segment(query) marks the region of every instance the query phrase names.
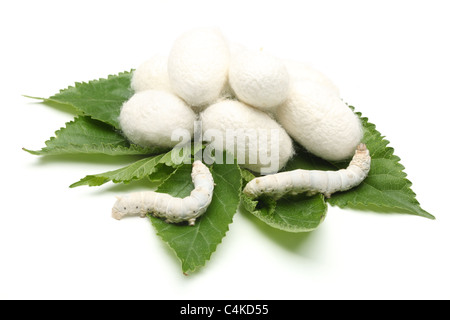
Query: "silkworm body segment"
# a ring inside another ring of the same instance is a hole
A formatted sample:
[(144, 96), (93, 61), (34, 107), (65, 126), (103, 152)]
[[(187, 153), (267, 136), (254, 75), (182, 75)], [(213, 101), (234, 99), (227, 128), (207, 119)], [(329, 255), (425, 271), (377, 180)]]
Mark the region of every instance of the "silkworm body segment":
[(205, 213), (212, 199), (214, 184), (213, 178), (208, 168), (200, 161), (194, 161), (191, 175), (194, 187), (189, 196), (184, 198), (174, 197), (168, 194), (151, 191), (138, 192), (129, 194), (118, 198), (112, 209), (112, 217), (118, 220), (127, 215), (137, 215), (144, 217), (149, 213), (170, 223), (178, 223), (188, 221), (189, 225), (194, 225), (197, 218)]
[(287, 194), (296, 194), (304, 192), (311, 195), (317, 193), (321, 193), (328, 197), (332, 194), (338, 191), (346, 191), (360, 184), (367, 176), (369, 172), (371, 160), (369, 152), (365, 144), (359, 144), (351, 161), (347, 168), (336, 171), (330, 171), (308, 170), (299, 169), (256, 178), (250, 181), (242, 191), (251, 198), (256, 198), (262, 195), (267, 195), (277, 199)]

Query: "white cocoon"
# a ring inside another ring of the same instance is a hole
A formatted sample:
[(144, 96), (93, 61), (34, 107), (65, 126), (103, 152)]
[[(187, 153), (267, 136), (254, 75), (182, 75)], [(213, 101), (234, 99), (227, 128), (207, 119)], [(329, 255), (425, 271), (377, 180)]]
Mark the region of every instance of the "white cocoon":
[(167, 65), (168, 57), (166, 56), (156, 55), (144, 62), (133, 72), (131, 83), (131, 88), (136, 92), (148, 90), (156, 90), (171, 91), (171, 88), (167, 69)]
[(171, 85), (173, 91), (190, 105), (196, 107), (200, 107), (212, 103), (218, 99), (222, 91), (227, 80), (230, 54), (227, 42), (218, 29), (212, 28), (198, 28), (183, 34), (175, 41), (171, 50), (168, 60), (168, 72)]
[(185, 130), (190, 133), (192, 139), (196, 116), (192, 109), (188, 106), (178, 97), (173, 94), (164, 91), (148, 90), (134, 94), (128, 101), (123, 104), (119, 118), (121, 128), (126, 137), (133, 143), (146, 147), (155, 146), (172, 147), (179, 143), (179, 141), (171, 141), (172, 132), (177, 129)]
[[(284, 166), (294, 153), (292, 140), (281, 126), (267, 114), (238, 101), (232, 100), (224, 100), (210, 106), (199, 115), (202, 122), (203, 138), (210, 143), (215, 150), (221, 151), (226, 150), (234, 155), (242, 166), (256, 172), (265, 174), (274, 173), (280, 170)], [(257, 155), (256, 158), (252, 158), (250, 154)]]
[(283, 62), (275, 57), (260, 51), (253, 51), (245, 49), (235, 51), (231, 58), (229, 73), (229, 82), (238, 99), (252, 106), (265, 111), (274, 111), (275, 107), (286, 100), (289, 92), (289, 74)]
[(358, 118), (352, 111), (337, 95), (333, 93), (327, 88), (318, 83), (310, 82), (297, 82), (292, 85), (290, 96), (283, 104), (278, 107), (276, 114), (276, 118), (280, 124), (284, 127), (291, 137), (312, 153), (324, 159), (335, 161), (347, 159), (352, 157), (357, 146), (360, 142), (363, 136), (362, 124)]
[(322, 86), (322, 87), (327, 88), (336, 95), (340, 97), (340, 93), (338, 87), (325, 75), (321, 72), (310, 65), (306, 63), (301, 62), (292, 60), (284, 60), (285, 65), (289, 74), (292, 83), (299, 82), (312, 82)]

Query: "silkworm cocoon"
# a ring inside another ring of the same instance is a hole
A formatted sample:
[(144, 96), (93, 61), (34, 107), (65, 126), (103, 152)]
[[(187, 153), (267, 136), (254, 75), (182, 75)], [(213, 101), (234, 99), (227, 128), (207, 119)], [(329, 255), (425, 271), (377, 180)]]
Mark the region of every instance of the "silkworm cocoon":
[(196, 116), (192, 109), (188, 106), (179, 98), (173, 94), (167, 92), (154, 90), (147, 90), (135, 94), (126, 102), (122, 106), (119, 118), (120, 126), (125, 136), (133, 143), (146, 147), (155, 146), (168, 147), (172, 147), (179, 143), (179, 141), (171, 141), (172, 132), (177, 129), (187, 130), (192, 138), (194, 123)]
[(212, 148), (219, 151), (225, 150), (234, 155), (237, 159), (239, 164), (255, 172), (266, 174), (277, 172), (284, 166), (294, 153), (292, 140), (281, 126), (267, 114), (263, 112), (238, 101), (232, 100), (224, 100), (210, 106), (200, 114), (204, 140), (209, 141)]
[(238, 99), (252, 106), (265, 111), (273, 111), (277, 105), (285, 101), (288, 96), (289, 90), (289, 75), (284, 63), (280, 60), (268, 54), (261, 51), (253, 51), (246, 49), (242, 49), (233, 54), (230, 61), (229, 80), (230, 84)]
[(168, 63), (168, 72), (170, 81), (173, 91), (190, 105), (196, 107), (201, 107), (214, 102), (218, 99), (222, 91), (227, 80), (230, 53), (227, 42), (218, 29), (211, 28), (198, 28), (181, 35), (174, 43), (169, 56)]
[(326, 160), (338, 161), (350, 158), (363, 136), (362, 124), (358, 118), (346, 104), (335, 94), (323, 86), (319, 83), (309, 82), (297, 82), (292, 85), (289, 97), (286, 101), (277, 108), (276, 115), (277, 121), (282, 125), (292, 138), (312, 153)]
[(249, 198), (256, 198), (262, 195), (266, 195), (276, 199), (281, 197), (286, 194), (296, 194), (306, 192), (311, 195), (317, 193), (321, 193), (328, 197), (333, 193), (340, 191), (345, 191), (355, 187), (361, 183), (367, 176), (369, 172), (371, 160), (369, 152), (365, 144), (359, 144), (351, 161), (347, 168), (336, 171), (305, 170), (299, 169), (256, 178), (247, 183), (243, 191)]
[(306, 63), (301, 62), (292, 60), (284, 60), (284, 63), (289, 74), (292, 83), (297, 82), (311, 82), (316, 83), (320, 85), (325, 88), (328, 88), (331, 93), (332, 91), (335, 95), (340, 96), (339, 88), (325, 75), (321, 72), (310, 65)]
[(167, 69), (167, 65), (168, 57), (160, 55), (154, 55), (153, 57), (139, 65), (133, 73), (131, 83), (131, 88), (136, 92), (148, 90), (161, 90), (170, 92), (171, 88)]
[(193, 163), (191, 176), (194, 187), (189, 196), (184, 198), (173, 197), (168, 194), (149, 191), (132, 193), (118, 198), (113, 207), (112, 212), (113, 218), (119, 220), (125, 216), (130, 215), (139, 215), (144, 218), (148, 212), (149, 213), (170, 223), (179, 223), (184, 221), (188, 221), (189, 225), (194, 225), (197, 218), (206, 212), (208, 207), (212, 200), (214, 185), (213, 178), (208, 168), (200, 160)]

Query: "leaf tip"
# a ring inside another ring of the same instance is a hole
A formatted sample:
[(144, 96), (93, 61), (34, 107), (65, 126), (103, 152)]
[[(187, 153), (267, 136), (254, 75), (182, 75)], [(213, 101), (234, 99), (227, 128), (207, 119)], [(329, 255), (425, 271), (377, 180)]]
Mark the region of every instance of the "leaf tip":
[[(71, 184), (70, 186), (69, 184), (69, 188), (73, 188), (85, 185), (92, 186), (89, 182), (88, 178), (90, 177), (88, 176), (86, 176), (86, 177), (76, 182)], [(87, 182), (85, 181), (88, 180)]]
[(29, 98), (29, 99), (42, 100), (46, 100), (45, 98), (32, 96), (22, 94), (22, 97)]
[(29, 153), (33, 155), (40, 155), (40, 152), (38, 151), (31, 150), (24, 147), (22, 147), (22, 150)]
[(422, 209), (426, 214), (420, 215), (423, 217), (427, 218), (431, 220), (436, 220), (436, 217), (433, 215), (429, 213)]

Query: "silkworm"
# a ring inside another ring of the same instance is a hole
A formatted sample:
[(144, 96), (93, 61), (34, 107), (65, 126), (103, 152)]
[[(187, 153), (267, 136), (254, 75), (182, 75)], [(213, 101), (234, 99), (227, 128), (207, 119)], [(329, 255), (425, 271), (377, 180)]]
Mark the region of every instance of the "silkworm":
[(208, 168), (200, 161), (198, 160), (193, 163), (191, 175), (194, 187), (189, 196), (184, 198), (174, 197), (168, 194), (149, 191), (131, 193), (122, 197), (119, 197), (112, 209), (112, 217), (118, 220), (127, 215), (139, 215), (144, 218), (147, 213), (164, 220), (168, 223), (178, 223), (188, 221), (189, 225), (193, 226), (197, 218), (205, 213), (212, 200), (214, 185), (213, 178)]
[(262, 195), (270, 196), (277, 199), (286, 194), (296, 194), (304, 192), (310, 195), (318, 193), (323, 193), (326, 197), (330, 197), (332, 193), (339, 191), (346, 191), (360, 184), (367, 176), (370, 169), (371, 158), (368, 150), (365, 144), (359, 144), (351, 161), (347, 168), (336, 171), (305, 170), (299, 169), (256, 178), (247, 183), (243, 191), (243, 193), (251, 198), (256, 198)]

